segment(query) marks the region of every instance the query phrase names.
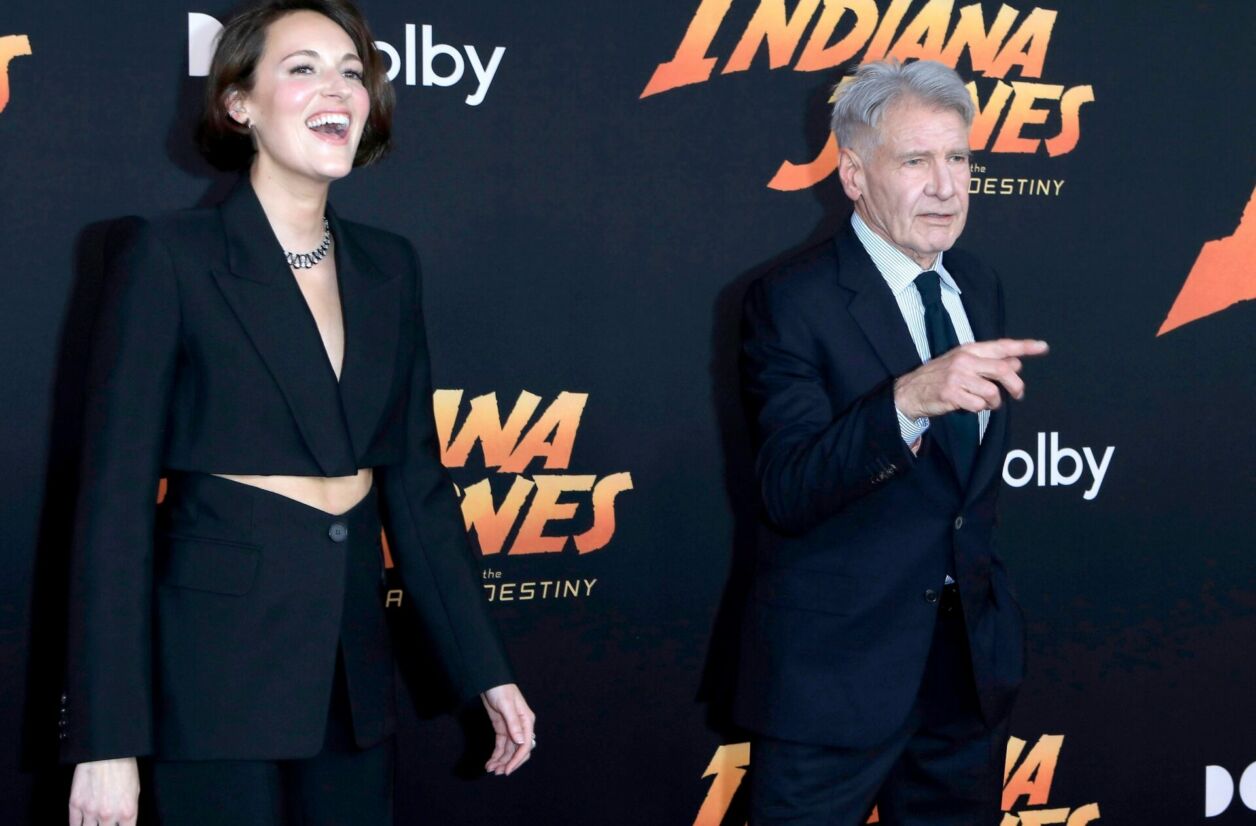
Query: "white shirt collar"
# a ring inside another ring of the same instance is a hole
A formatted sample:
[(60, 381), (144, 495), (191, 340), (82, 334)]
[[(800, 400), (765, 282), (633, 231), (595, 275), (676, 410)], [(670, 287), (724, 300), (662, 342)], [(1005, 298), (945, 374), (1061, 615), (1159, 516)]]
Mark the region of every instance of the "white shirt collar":
[[(874, 232), (858, 214), (853, 212), (851, 218), (851, 225), (856, 235), (894, 295), (898, 296), (903, 290), (914, 287), (914, 279), (926, 270), (890, 243)], [(943, 264), (943, 253), (939, 252), (932, 269), (940, 274), (941, 283), (957, 294), (962, 292)]]

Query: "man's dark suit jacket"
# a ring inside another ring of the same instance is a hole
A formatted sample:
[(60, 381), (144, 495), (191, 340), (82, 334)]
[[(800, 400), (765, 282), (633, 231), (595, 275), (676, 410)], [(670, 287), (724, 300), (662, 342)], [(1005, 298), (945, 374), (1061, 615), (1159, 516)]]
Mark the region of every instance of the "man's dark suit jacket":
[[(1006, 715), (1024, 670), (1024, 620), (992, 541), (996, 496), (1007, 438), (1007, 405), (993, 412), (968, 484), (961, 484), (947, 456), (944, 430), (935, 419), (915, 456), (901, 439), (893, 397), (894, 379), (918, 367), (921, 362), (893, 294), (850, 226), (833, 239), (802, 253), (752, 284), (743, 307), (742, 388), (757, 440), (756, 472), (766, 523), (743, 633), (735, 711), (740, 724), (775, 739), (853, 748), (873, 747), (902, 725), (917, 694), (932, 639), (940, 590), (949, 571), (958, 580), (972, 652), (972, 666), (984, 718), (993, 725)], [(977, 341), (1003, 336), (1003, 292), (995, 274), (969, 255), (954, 249), (945, 253), (945, 265), (961, 288), (963, 303)]]
[[(249, 586), (248, 571), (230, 570), (230, 564), (256, 565), (247, 555), (221, 554), (215, 565), (194, 566), (205, 580), (190, 586), (233, 594), (220, 615), (204, 617), (207, 626), (266, 613), (270, 626), (256, 628), (257, 638), (286, 639), (323, 634), (327, 650), (316, 662), (260, 644), (196, 677), (205, 693), (221, 692), (240, 682), (256, 687), (253, 698), (273, 723), (264, 730), (247, 729), (256, 713), (201, 721), (201, 728), (183, 729), (177, 754), (162, 754), (160, 685), (154, 685), (154, 588), (166, 571), (183, 568), (161, 558), (179, 547), (154, 532), (158, 480), (166, 472), (343, 476), (374, 467), (383, 525), (403, 582), (454, 685), (464, 698), (513, 679), (482, 595), (454, 489), (439, 459), (417, 260), (411, 245), (400, 236), (341, 219), (328, 207), (344, 322), (345, 354), (338, 383), (311, 313), (247, 178), (220, 206), (125, 222), (120, 242), (111, 246), (88, 374), (81, 482), (71, 554), (67, 680), (62, 702), (62, 757), (65, 763), (157, 753), (170, 758), (292, 759), (318, 753), (327, 692), (293, 690), (294, 682), (330, 686), (337, 628), (289, 628), (297, 620), (273, 609), (285, 595)], [(308, 581), (287, 584), (328, 606), (328, 616), (338, 616), (343, 594), (319, 593), (316, 584), (344, 580), (312, 569)], [(230, 541), (207, 514), (199, 539)], [(376, 726), (379, 738), (389, 733), (391, 718)], [(327, 671), (316, 680), (304, 679), (312, 668)]]

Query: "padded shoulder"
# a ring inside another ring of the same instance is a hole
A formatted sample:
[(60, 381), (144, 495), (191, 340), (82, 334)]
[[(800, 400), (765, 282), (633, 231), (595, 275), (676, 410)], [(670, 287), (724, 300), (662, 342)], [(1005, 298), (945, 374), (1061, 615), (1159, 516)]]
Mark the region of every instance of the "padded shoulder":
[(832, 238), (804, 249), (784, 259), (753, 282), (746, 297), (759, 296), (772, 302), (787, 298), (792, 302), (800, 302), (805, 305), (812, 300), (830, 297), (838, 265), (836, 246)]

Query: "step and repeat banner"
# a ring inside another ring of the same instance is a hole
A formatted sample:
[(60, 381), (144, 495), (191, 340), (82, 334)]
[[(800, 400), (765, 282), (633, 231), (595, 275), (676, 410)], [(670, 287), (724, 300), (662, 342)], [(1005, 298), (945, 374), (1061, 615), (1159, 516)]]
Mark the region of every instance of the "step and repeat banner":
[[(1250, 90), (1256, 5), (1242, 0), (1146, 2), (903, 0), (673, 0), (533, 3), (363, 1), (398, 96), (393, 155), (332, 187), (339, 213), (410, 237), (423, 260), (442, 455), (457, 483), (490, 603), (539, 719), (540, 749), (511, 779), (477, 777), (486, 744), (476, 715), (432, 716), (437, 677), (418, 650), (402, 664), (409, 695), (399, 739), (398, 824), (744, 824), (748, 737), (727, 722), (736, 628), (756, 536), (756, 492), (737, 379), (738, 316), (747, 285), (784, 256), (833, 233), (848, 216), (826, 120), (833, 87), (862, 60), (934, 58), (958, 69), (976, 100), (969, 225), (961, 241), (1002, 273), (1012, 335), (1048, 339), (1052, 355), (1026, 366), (1028, 396), (1017, 406), (1005, 468), (999, 544), (1030, 619), (1029, 676), (1012, 721), (1001, 825), (1256, 823), (1256, 454), (1251, 413), (1256, 395), (1256, 104)], [(115, 4), (6, 0), (0, 10), (0, 334), (3, 341), (4, 574), (0, 581), (0, 807), (12, 822), (60, 823), (65, 777), (41, 764), (55, 735), (37, 723), (56, 689), (47, 675), (63, 629), (64, 598), (58, 591), (74, 477), (83, 360), (110, 220), (217, 201), (233, 183), (199, 158), (191, 138), (214, 35), (231, 7), (220, 2)]]

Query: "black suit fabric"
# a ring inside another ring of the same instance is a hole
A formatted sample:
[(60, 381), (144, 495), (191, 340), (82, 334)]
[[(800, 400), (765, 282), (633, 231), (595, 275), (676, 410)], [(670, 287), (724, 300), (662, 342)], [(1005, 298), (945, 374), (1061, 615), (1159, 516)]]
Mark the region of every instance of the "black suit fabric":
[[(87, 384), (81, 475), (71, 556), (67, 686), (62, 701), (62, 756), (68, 762), (140, 755), (174, 747), (161, 731), (167, 699), (153, 663), (155, 577), (172, 570), (170, 535), (159, 536), (154, 504), (161, 476), (176, 480), (212, 473), (343, 476), (374, 467), (378, 512), (402, 581), (453, 684), (464, 699), (513, 677), (484, 602), (453, 486), (439, 460), (418, 263), (411, 244), (394, 234), (344, 220), (328, 205), (344, 324), (345, 353), (339, 382), (327, 357), (318, 328), (252, 188), (245, 178), (220, 206), (122, 222), (111, 238)], [(301, 733), (239, 723), (255, 716), (246, 708), (242, 716), (190, 723), (176, 758), (216, 757), (272, 759), (306, 756), (318, 747), (317, 731)], [(313, 657), (301, 654), (307, 647), (275, 647), (271, 662), (248, 661), (238, 680), (266, 685), (288, 674), (318, 673), (320, 690), (287, 698), (312, 719), (325, 714), (335, 648), (329, 643)], [(289, 587), (317, 594), (327, 605), (342, 599), (346, 573), (334, 574), (314, 555), (306, 567), (292, 566), (290, 581), (260, 577), (235, 598), (258, 617), (276, 616)], [(224, 549), (250, 529), (202, 507), (183, 515), (182, 538)], [(219, 553), (218, 579), (247, 579), (240, 567), (273, 565), (263, 549), (259, 555)], [(161, 656), (168, 658), (193, 642), (171, 639)], [(263, 645), (269, 624), (259, 620), (255, 638)]]
[(876, 801), (880, 820), (885, 826), (970, 826), (995, 823), (1000, 817), (1002, 755), (1006, 747), (1006, 722), (989, 728), (978, 709), (962, 615), (954, 592), (946, 588), (917, 699), (904, 721), (886, 740), (871, 748), (844, 748), (754, 737), (748, 779), (751, 789), (750, 826), (862, 826)]
[(172, 473), (157, 519), (154, 612), (155, 658), (156, 752), (163, 760), (272, 759), (313, 756), (322, 744), (337, 653), (340, 649), (357, 745), (371, 747), (395, 731), (393, 662), (381, 590), (382, 555), (377, 491), (373, 489), (348, 512), (335, 516), (275, 493), (206, 474)]
[(274, 761), (246, 760), (154, 760), (149, 799), (160, 826), (221, 826), (225, 824), (246, 824), (250, 826), (283, 826), (290, 823), (305, 826), (392, 826), (395, 744), (391, 738), (365, 748), (355, 741), (344, 669), (338, 661), (322, 750), (310, 759)]
[[(932, 645), (943, 581), (949, 572), (958, 584), (979, 712), (990, 727), (1005, 719), (1024, 671), (1024, 620), (992, 541), (999, 471), (1007, 439), (1007, 405), (993, 412), (967, 485), (958, 480), (941, 427), (930, 426), (915, 456), (901, 439), (893, 397), (893, 381), (921, 363), (893, 294), (849, 226), (834, 239), (803, 252), (751, 285), (743, 309), (742, 386), (757, 442), (756, 468), (765, 518), (751, 599), (744, 622), (735, 709), (736, 719), (756, 734), (782, 741), (850, 749), (874, 749), (895, 735), (914, 708)], [(978, 341), (1003, 335), (1003, 300), (997, 277), (969, 254), (947, 251), (944, 264), (961, 288), (964, 307)]]

